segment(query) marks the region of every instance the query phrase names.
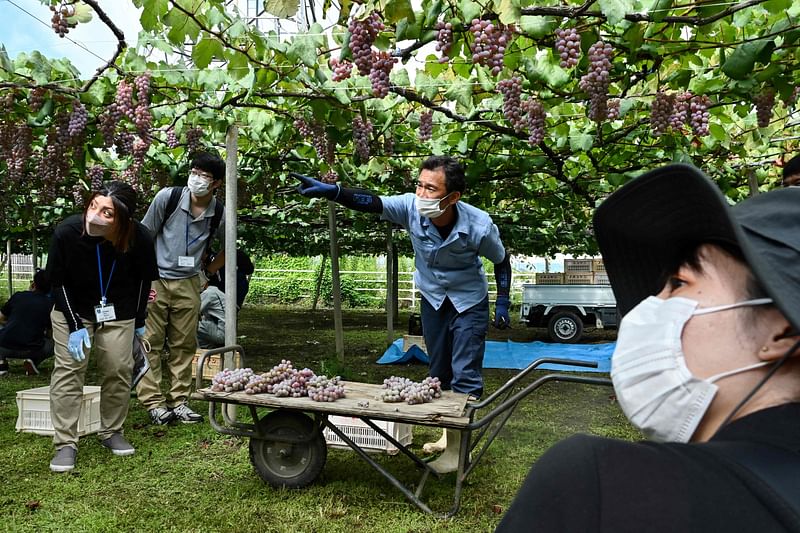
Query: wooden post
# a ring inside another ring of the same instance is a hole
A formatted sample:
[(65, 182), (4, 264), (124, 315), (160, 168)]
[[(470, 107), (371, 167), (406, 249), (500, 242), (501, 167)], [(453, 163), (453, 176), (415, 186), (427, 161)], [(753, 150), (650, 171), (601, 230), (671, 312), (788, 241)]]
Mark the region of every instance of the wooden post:
[(9, 298), (13, 293), (13, 288), (12, 267), (11, 254), (12, 248), (10, 239), (8, 239), (6, 243), (6, 251), (7, 261), (6, 259), (7, 267), (7, 272), (8, 292)]
[[(233, 124), (228, 127), (226, 134), (226, 155), (225, 198), (226, 208), (224, 212), (225, 226), (225, 291), (224, 295), (225, 307), (225, 345), (231, 345), (237, 344), (237, 286), (236, 243), (237, 233), (236, 220), (238, 199), (237, 194), (238, 130), (237, 126)], [(234, 356), (234, 352), (225, 352), (223, 356), (223, 368), (235, 368), (241, 366)], [(228, 418), (234, 421), (238, 419), (237, 406), (233, 404), (226, 405)], [(221, 249), (219, 253), (224, 253)]]
[(32, 249), (32, 253), (33, 269), (35, 273), (39, 265), (38, 251), (36, 235), (35, 227), (31, 229)]
[(392, 240), (393, 234), (392, 222), (387, 222), (387, 232), (386, 276), (386, 301), (387, 331), (387, 346), (390, 346), (394, 340), (394, 317), (395, 309), (393, 303), (393, 298), (395, 291), (395, 281), (393, 259), (393, 244)]
[(334, 307), (335, 341), (335, 345), (337, 357), (340, 361), (344, 360), (343, 326), (341, 304), (341, 291), (339, 266), (338, 243), (336, 224), (336, 204), (328, 199), (328, 210), (331, 256), (332, 282), (332, 288)]
[(757, 178), (755, 168), (749, 168), (747, 173), (748, 175), (748, 180), (750, 191), (750, 196), (756, 196), (759, 192), (759, 186)]
[[(236, 225), (237, 205), (237, 197), (238, 127), (234, 124), (228, 127), (226, 135), (226, 165), (225, 188), (225, 202), (227, 207), (224, 212), (225, 224), (225, 345), (233, 345), (237, 343), (237, 286), (236, 249), (237, 229)], [(224, 353), (224, 368), (235, 368), (234, 353)]]

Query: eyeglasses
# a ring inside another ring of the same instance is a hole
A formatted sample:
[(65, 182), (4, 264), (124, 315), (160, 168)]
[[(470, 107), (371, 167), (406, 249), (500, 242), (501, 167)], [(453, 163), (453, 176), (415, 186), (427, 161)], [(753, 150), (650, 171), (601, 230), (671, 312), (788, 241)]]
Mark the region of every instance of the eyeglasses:
[(210, 181), (214, 181), (214, 176), (211, 174), (207, 172), (200, 170), (196, 168), (192, 168), (191, 172), (201, 177)]

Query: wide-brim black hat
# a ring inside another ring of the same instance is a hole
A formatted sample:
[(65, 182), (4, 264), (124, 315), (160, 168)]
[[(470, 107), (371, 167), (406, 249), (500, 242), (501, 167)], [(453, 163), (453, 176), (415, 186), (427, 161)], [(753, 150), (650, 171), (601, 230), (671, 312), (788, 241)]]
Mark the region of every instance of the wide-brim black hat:
[(713, 181), (697, 168), (683, 164), (672, 164), (647, 173), (631, 181), (609, 196), (597, 209), (594, 216), (595, 234), (616, 299), (619, 311), (624, 315), (645, 298), (661, 291), (669, 269), (675, 267), (690, 247), (706, 242), (731, 244), (739, 247), (755, 277), (794, 327), (800, 331), (800, 187), (783, 188), (756, 195), (732, 206)]

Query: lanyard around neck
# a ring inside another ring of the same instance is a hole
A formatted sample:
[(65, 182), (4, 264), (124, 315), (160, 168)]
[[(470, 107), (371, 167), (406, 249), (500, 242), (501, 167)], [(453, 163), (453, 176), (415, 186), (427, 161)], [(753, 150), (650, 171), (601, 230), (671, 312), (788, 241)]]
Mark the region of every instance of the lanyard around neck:
[[(205, 228), (194, 238), (190, 242), (189, 237), (189, 228), (191, 224), (191, 218), (189, 213), (187, 213), (187, 219), (185, 236), (186, 238), (186, 244), (185, 255), (189, 256), (189, 247), (200, 239), (205, 233)], [(209, 219), (205, 218), (206, 228), (208, 225), (208, 220)]]
[(100, 253), (100, 246), (99, 242), (96, 246), (97, 257), (99, 278), (101, 298), (101, 302), (104, 306), (106, 302), (106, 294), (110, 284), (113, 274), (116, 263), (116, 259), (113, 260), (111, 269), (109, 275), (108, 281), (104, 288), (103, 281), (103, 274)]

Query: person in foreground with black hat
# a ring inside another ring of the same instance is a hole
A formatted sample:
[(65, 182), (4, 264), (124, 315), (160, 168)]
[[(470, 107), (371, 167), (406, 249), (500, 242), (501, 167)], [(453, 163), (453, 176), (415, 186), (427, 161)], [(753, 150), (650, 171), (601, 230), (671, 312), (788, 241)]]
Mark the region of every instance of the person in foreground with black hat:
[(615, 192), (596, 211), (594, 221), (596, 236), (622, 317), (610, 375), (623, 413), (651, 440), (636, 443), (584, 435), (570, 437), (552, 447), (537, 461), (496, 531), (606, 531), (610, 532), (739, 531), (800, 531), (800, 294), (800, 197), (800, 188), (779, 189), (752, 197), (731, 208), (715, 184), (692, 166), (670, 165), (639, 177)]

